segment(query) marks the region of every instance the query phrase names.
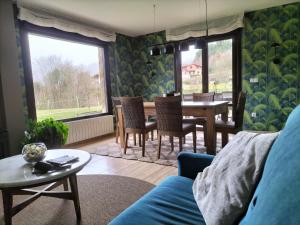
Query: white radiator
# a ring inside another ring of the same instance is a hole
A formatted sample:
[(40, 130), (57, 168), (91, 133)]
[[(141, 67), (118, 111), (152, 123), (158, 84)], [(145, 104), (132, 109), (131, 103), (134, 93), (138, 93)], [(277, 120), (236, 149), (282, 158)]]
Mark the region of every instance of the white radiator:
[(66, 145), (67, 144), (69, 144), (81, 141), (100, 136), (114, 132), (113, 120), (113, 116), (111, 115), (106, 115), (108, 116), (104, 116), (86, 119), (79, 120), (68, 122), (65, 123), (69, 126), (69, 133), (68, 137)]

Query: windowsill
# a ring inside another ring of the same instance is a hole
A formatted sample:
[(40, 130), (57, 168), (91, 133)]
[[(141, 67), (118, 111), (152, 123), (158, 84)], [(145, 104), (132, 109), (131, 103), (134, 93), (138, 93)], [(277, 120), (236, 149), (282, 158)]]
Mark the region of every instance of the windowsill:
[(111, 115), (111, 114), (107, 112), (108, 113), (101, 113), (90, 115), (83, 116), (71, 118), (64, 119), (58, 120), (56, 121), (67, 122), (68, 122), (80, 120), (92, 118), (104, 116)]

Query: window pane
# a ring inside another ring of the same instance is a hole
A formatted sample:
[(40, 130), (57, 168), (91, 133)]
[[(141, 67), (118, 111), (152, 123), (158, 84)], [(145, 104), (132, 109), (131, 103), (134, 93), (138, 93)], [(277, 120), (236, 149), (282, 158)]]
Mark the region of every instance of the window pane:
[(222, 99), (231, 101), (232, 99), (232, 60), (232, 39), (217, 41), (208, 43), (208, 65), (209, 91), (212, 92), (219, 93)]
[(181, 53), (182, 67), (181, 65), (182, 75), (182, 93), (185, 94), (199, 93), (202, 92), (202, 49), (195, 49), (194, 46), (190, 46), (190, 47), (189, 51), (182, 51)]
[(37, 119), (40, 120), (51, 117), (55, 119), (62, 119), (71, 118), (107, 112), (105, 76), (104, 59), (104, 53), (103, 48), (96, 46), (89, 45), (46, 37), (33, 34), (28, 34), (32, 70)]

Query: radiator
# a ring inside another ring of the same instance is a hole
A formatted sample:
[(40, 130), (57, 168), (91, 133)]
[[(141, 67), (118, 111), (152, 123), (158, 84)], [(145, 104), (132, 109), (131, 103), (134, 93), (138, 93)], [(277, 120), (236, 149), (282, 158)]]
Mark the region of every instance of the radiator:
[(104, 116), (86, 119), (79, 120), (68, 122), (65, 123), (69, 126), (69, 133), (68, 137), (66, 145), (67, 144), (69, 144), (77, 142), (100, 136), (114, 132), (113, 120), (113, 116), (111, 115), (106, 115), (108, 116)]

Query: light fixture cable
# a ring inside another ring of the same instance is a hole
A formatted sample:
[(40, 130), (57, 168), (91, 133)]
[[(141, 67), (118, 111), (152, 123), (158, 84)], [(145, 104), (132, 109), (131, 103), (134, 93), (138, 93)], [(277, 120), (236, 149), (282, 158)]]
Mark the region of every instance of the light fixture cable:
[(155, 30), (156, 26), (156, 5), (155, 0), (153, 2), (153, 33), (155, 33), (156, 29)]
[(208, 12), (207, 5), (207, 0), (205, 0), (205, 7), (206, 11), (205, 9), (206, 17), (205, 16), (206, 24), (206, 38), (208, 35), (208, 19), (207, 10)]

